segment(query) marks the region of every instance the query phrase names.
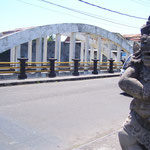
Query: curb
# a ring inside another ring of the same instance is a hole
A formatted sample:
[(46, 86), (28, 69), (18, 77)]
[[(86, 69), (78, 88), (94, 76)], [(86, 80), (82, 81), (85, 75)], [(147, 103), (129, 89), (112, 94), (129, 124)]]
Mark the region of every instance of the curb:
[(110, 133), (102, 137), (96, 139), (88, 143), (86, 143), (78, 147), (71, 149), (74, 150), (121, 150), (121, 149), (118, 136), (118, 130), (115, 131)]
[(77, 76), (73, 76), (69, 77), (71, 76), (63, 77), (47, 78), (40, 78), (32, 79), (16, 80), (10, 80), (12, 81), (7, 80), (3, 81), (0, 83), (0, 87), (9, 86), (21, 85), (30, 84), (46, 83), (51, 82), (56, 82), (71, 81), (84, 80), (93, 79), (104, 78), (115, 77), (120, 76), (120, 73), (115, 73), (113, 74), (105, 74), (93, 75)]

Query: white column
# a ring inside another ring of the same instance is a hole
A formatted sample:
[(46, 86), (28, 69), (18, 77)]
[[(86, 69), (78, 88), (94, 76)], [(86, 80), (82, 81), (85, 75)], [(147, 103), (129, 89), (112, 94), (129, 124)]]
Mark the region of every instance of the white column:
[(97, 46), (97, 58), (99, 61), (100, 63), (102, 61), (101, 56), (102, 58), (101, 54), (102, 56), (102, 51), (101, 53), (102, 49), (102, 44), (101, 37), (98, 37)]
[(58, 57), (58, 62), (62, 61), (61, 60), (61, 34), (60, 36), (59, 44), (59, 48), (58, 52), (59, 50)]
[(111, 41), (108, 41), (108, 61), (111, 57)]
[(120, 62), (121, 60), (121, 47), (119, 46), (117, 46), (117, 62)]
[[(15, 52), (16, 58), (15, 59), (17, 60), (14, 62), (19, 62), (18, 58), (22, 57), (21, 56), (21, 46), (19, 45), (20, 46), (16, 46), (15, 48), (16, 54)], [(16, 67), (19, 67), (21, 65), (17, 64), (16, 63)], [(19, 71), (21, 69), (16, 69), (14, 70)]]
[(15, 47), (14, 47), (10, 49), (10, 62), (15, 62)]
[[(88, 62), (89, 54), (89, 39), (90, 35), (88, 34), (86, 34), (85, 37), (85, 57), (84, 61), (87, 62)], [(84, 69), (87, 69), (87, 65), (86, 63)]]
[(22, 57), (20, 56), (21, 54), (21, 46), (20, 45), (15, 47), (16, 51), (16, 63), (18, 60), (18, 58)]
[(28, 62), (32, 62), (32, 41), (29, 41), (28, 44)]
[[(42, 50), (42, 38), (38, 38), (37, 40), (36, 38), (36, 62), (41, 62), (42, 60), (41, 61), (42, 56), (41, 58)], [(36, 69), (37, 71), (42, 69), (39, 68)], [(37, 66), (41, 66), (41, 64), (37, 64)]]
[(80, 61), (83, 62), (84, 60), (84, 46), (85, 48), (84, 42), (81, 42), (81, 46), (80, 55)]
[(56, 34), (55, 47), (55, 57), (57, 60), (57, 62), (60, 62), (60, 59), (61, 55), (60, 57), (61, 51), (61, 35), (60, 34)]
[(100, 59), (102, 63), (103, 61), (103, 54), (101, 52), (101, 56)]
[(76, 33), (71, 33), (70, 40), (69, 54), (69, 62), (72, 62), (72, 59), (75, 58), (75, 43), (76, 37)]
[(90, 53), (90, 62), (94, 62), (91, 60), (94, 59), (94, 50), (93, 46), (91, 46)]
[(89, 39), (90, 35), (88, 34), (86, 34), (85, 37), (85, 62), (89, 61), (88, 60), (89, 54)]
[(43, 50), (43, 62), (47, 62), (47, 37), (48, 36), (44, 37)]

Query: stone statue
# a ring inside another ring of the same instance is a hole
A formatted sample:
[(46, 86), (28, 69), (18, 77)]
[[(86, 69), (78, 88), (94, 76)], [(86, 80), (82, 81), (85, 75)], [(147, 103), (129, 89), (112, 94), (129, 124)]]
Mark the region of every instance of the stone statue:
[(119, 131), (119, 139), (122, 150), (150, 150), (150, 16), (145, 26), (141, 29), (141, 46), (138, 52), (134, 53), (130, 64), (128, 68), (122, 76), (119, 82), (119, 87), (124, 91), (134, 97), (130, 105), (130, 113), (123, 126), (123, 127), (124, 128)]

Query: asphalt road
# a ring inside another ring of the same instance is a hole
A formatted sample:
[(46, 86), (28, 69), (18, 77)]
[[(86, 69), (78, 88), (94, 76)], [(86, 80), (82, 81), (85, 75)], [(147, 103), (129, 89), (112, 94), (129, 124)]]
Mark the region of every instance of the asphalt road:
[(64, 82), (46, 83), (30, 85), (24, 85), (8, 87), (1, 87), (0, 90), (0, 150), (62, 150), (69, 150), (74, 149), (92, 141), (101, 138), (119, 130), (121, 126), (128, 114), (129, 110), (129, 105), (132, 98), (119, 94), (122, 92), (119, 88), (117, 82), (118, 84), (119, 77), (114, 77), (112, 78), (105, 78), (88, 80)]

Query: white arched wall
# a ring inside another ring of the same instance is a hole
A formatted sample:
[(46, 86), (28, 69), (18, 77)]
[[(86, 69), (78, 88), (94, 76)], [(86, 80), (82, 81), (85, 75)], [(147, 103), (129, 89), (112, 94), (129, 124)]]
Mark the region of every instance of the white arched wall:
[[(66, 34), (70, 36), (70, 42), (69, 59), (71, 62), (74, 57), (75, 49), (75, 43), (77, 38), (78, 38), (82, 41), (81, 48), (81, 59), (87, 61), (88, 61), (89, 56), (88, 55), (88, 51), (90, 47), (90, 43), (95, 43), (97, 44), (97, 58), (101, 60), (102, 50), (102, 38), (107, 39), (109, 43), (108, 45), (112, 44), (111, 43), (115, 44), (119, 46), (118, 50), (118, 61), (119, 59), (120, 48), (130, 53), (132, 52), (132, 48), (128, 42), (120, 36), (118, 34), (110, 32), (99, 27), (94, 26), (85, 24), (66, 23), (64, 24), (57, 24), (41, 26), (36, 27), (20, 31), (0, 38), (0, 53), (5, 51), (9, 49), (11, 49), (12, 54), (11, 59), (15, 61), (14, 57), (15, 58), (14, 54), (20, 55), (19, 54), (19, 50), (21, 50), (17, 47), (24, 43), (28, 42), (28, 57), (29, 61), (31, 61), (32, 55), (32, 40), (36, 40), (36, 53), (37, 53), (36, 57), (36, 61), (41, 61), (41, 50), (42, 48), (41, 39), (44, 38), (43, 57), (43, 61), (46, 61), (47, 55), (47, 41), (46, 37), (53, 34), (56, 34), (55, 52), (55, 56), (59, 62), (60, 59), (61, 46), (60, 43), (61, 35)], [(110, 57), (111, 51), (110, 46), (108, 49), (108, 58)], [(91, 35), (97, 37), (96, 39), (90, 38)], [(15, 51), (18, 50), (17, 52)]]

